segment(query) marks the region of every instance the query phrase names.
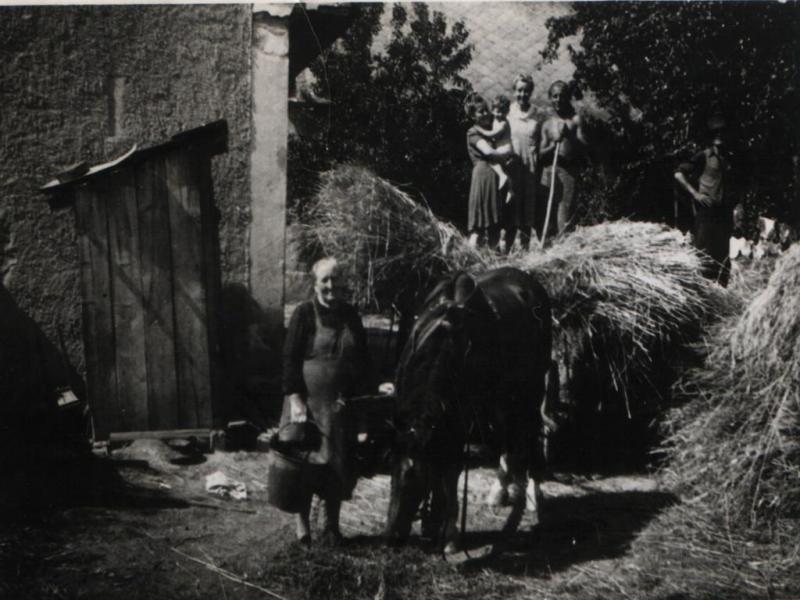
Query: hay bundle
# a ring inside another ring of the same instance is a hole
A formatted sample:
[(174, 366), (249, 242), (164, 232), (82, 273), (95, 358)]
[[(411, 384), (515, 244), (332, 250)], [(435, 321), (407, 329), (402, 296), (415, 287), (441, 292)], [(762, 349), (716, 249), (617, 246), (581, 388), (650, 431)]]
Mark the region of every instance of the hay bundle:
[(568, 362), (593, 363), (610, 377), (613, 388), (627, 401), (635, 379), (646, 384), (650, 380), (657, 357), (691, 341), (707, 316), (731, 311), (736, 303), (731, 294), (701, 276), (699, 256), (678, 231), (659, 224), (619, 221), (581, 228), (560, 239), (544, 253), (532, 252), (512, 257), (513, 264), (536, 274), (547, 290), (553, 303), (558, 339), (556, 344)]
[(617, 221), (581, 228), (557, 241), (546, 253), (532, 252), (522, 255), (514, 261), (523, 268), (536, 273), (543, 281), (557, 310), (556, 318), (562, 327), (578, 327), (599, 331), (601, 324), (629, 337), (634, 346), (649, 346), (659, 336), (700, 320), (712, 305), (727, 304), (725, 293), (700, 276), (698, 256), (678, 231), (660, 224)]
[[(663, 471), (668, 481), (685, 501), (668, 508), (643, 530), (631, 546), (630, 557), (624, 568), (608, 577), (594, 579), (594, 594), (609, 598), (622, 597), (616, 590), (646, 589), (652, 598), (794, 598), (800, 594), (800, 377), (800, 244), (796, 244), (778, 262), (770, 279), (745, 310), (720, 322), (706, 340), (707, 357), (704, 366), (687, 373), (678, 387), (689, 403), (669, 415), (666, 424), (672, 432), (666, 443), (668, 461)], [(749, 277), (760, 279), (760, 272), (752, 272)], [(751, 284), (742, 287), (749, 295)]]
[(741, 318), (720, 326), (708, 343), (709, 353), (704, 366), (688, 374), (682, 385), (683, 392), (692, 402), (673, 414), (670, 423), (673, 433), (669, 453), (673, 477), (684, 493), (707, 498), (703, 503), (712, 506), (733, 523), (754, 527), (786, 517), (800, 515), (800, 244), (796, 244), (779, 260), (766, 288), (753, 299)]
[(338, 257), (344, 264), (351, 288), (353, 301), (363, 308), (385, 310), (404, 296), (412, 298), (428, 289), (442, 276), (456, 269), (473, 269), (486, 263), (486, 259), (480, 252), (469, 247), (465, 239), (452, 225), (439, 221), (428, 208), (416, 202), (401, 190), (363, 168), (352, 166), (343, 166), (324, 174), (314, 203), (309, 209), (304, 223), (324, 253)]
[[(554, 308), (557, 345), (573, 364), (592, 364), (624, 399), (627, 407), (634, 380), (654, 388), (666, 388), (671, 384), (653, 381), (656, 357), (667, 346), (674, 348), (689, 340), (707, 314), (727, 311), (732, 297), (700, 275), (700, 258), (677, 231), (658, 224), (623, 222), (607, 223), (580, 229), (558, 241), (545, 252), (533, 250), (508, 257), (470, 248), (461, 234), (451, 225), (439, 221), (429, 210), (392, 185), (360, 167), (343, 166), (325, 174), (315, 202), (308, 211), (303, 225), (325, 254), (333, 254), (345, 263), (352, 290), (352, 299), (365, 309), (384, 310), (401, 300), (400, 305), (413, 306), (443, 275), (461, 269), (473, 272), (508, 264), (533, 272), (549, 292)], [(655, 396), (649, 392), (640, 398)]]

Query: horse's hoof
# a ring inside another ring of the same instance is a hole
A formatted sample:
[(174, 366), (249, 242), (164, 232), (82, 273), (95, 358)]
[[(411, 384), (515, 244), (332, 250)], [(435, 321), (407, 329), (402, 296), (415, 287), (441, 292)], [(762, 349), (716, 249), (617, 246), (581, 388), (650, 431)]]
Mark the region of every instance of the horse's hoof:
[(508, 495), (505, 488), (503, 486), (499, 481), (495, 480), (492, 484), (486, 498), (486, 504), (494, 509), (506, 505), (508, 499)]
[(447, 556), (453, 555), (459, 553), (460, 549), (457, 543), (452, 540), (445, 545), (444, 550), (444, 554)]
[(544, 502), (543, 496), (538, 486), (531, 480), (529, 480), (526, 492), (526, 510), (532, 514), (537, 523), (541, 523), (542, 521), (543, 506)]
[(332, 529), (326, 529), (323, 533), (320, 539), (320, 544), (325, 547), (332, 548), (337, 548), (345, 545), (346, 541), (340, 531)]
[(382, 535), (383, 540), (386, 545), (390, 547), (397, 547), (405, 544), (407, 538), (394, 531), (385, 531)]
[(508, 501), (508, 505), (512, 506), (516, 506), (520, 505), (524, 503), (526, 499), (525, 491), (522, 486), (516, 483), (510, 483), (507, 488)]

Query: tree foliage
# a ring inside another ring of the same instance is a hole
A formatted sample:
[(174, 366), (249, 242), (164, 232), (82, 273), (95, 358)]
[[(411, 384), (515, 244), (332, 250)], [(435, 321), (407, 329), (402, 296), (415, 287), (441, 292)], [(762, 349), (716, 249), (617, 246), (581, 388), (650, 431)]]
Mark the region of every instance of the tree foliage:
[(798, 127), (798, 66), (800, 62), (800, 7), (797, 3), (745, 2), (577, 2), (571, 15), (549, 19), (549, 42), (543, 53), (546, 59), (556, 57), (561, 39), (580, 33), (581, 46), (568, 48), (575, 66), (575, 81), (580, 87), (592, 90), (601, 104), (612, 112), (611, 126), (621, 139), (627, 139), (625, 165), (618, 181), (617, 194), (629, 196), (656, 191), (659, 185), (647, 187), (644, 182), (655, 171), (666, 175), (681, 156), (703, 142), (704, 124), (711, 112), (722, 111), (733, 130), (736, 171), (745, 176), (740, 187), (752, 213), (764, 211), (780, 218), (787, 218), (797, 191), (793, 187), (792, 158), (797, 155)]
[(449, 26), (443, 14), (422, 4), (392, 5), (388, 39), (381, 49), (374, 39), (381, 30), (381, 20), (385, 5), (361, 5), (359, 15), (343, 40), (322, 55), (311, 67), (316, 80), (314, 93), (330, 99), (329, 112), (318, 121), (319, 129), (290, 143), (290, 198), (299, 203), (308, 194), (314, 171), (321, 171), (337, 163), (355, 163), (368, 166), (378, 174), (422, 196), (437, 213), (451, 219), (460, 219), (465, 211), (469, 172), (465, 143), (466, 125), (462, 100), (471, 87), (461, 74), (472, 58), (467, 29), (460, 20)]

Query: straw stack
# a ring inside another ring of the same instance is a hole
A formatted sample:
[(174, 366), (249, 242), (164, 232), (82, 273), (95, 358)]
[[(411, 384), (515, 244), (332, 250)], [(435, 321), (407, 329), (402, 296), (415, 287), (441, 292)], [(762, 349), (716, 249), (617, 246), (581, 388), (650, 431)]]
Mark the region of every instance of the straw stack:
[(409, 195), (364, 168), (352, 166), (342, 166), (323, 175), (315, 201), (308, 211), (304, 224), (325, 254), (335, 256), (343, 263), (349, 280), (353, 301), (363, 309), (380, 311), (389, 309), (400, 298), (406, 296), (414, 297), (428, 289), (444, 275), (454, 270), (480, 268), (488, 261), (480, 252), (469, 247), (464, 238), (453, 225), (439, 221), (426, 206), (414, 201)]
[(611, 598), (622, 598), (618, 590), (646, 589), (651, 598), (800, 598), (800, 395), (800, 244), (796, 244), (779, 260), (767, 284), (744, 311), (719, 323), (706, 341), (707, 358), (703, 366), (687, 373), (678, 386), (687, 404), (670, 414), (666, 423), (671, 433), (666, 443), (667, 461), (662, 473), (682, 500), (656, 517), (635, 539), (624, 569), (594, 583), (593, 594)]
[(669, 424), (673, 432), (669, 452), (673, 479), (685, 494), (703, 496), (729, 520), (743, 526), (756, 527), (791, 514), (800, 515), (800, 245), (796, 244), (779, 260), (766, 288), (756, 296), (739, 319), (721, 325), (708, 342), (709, 354), (704, 366), (689, 373), (681, 384), (682, 393), (691, 401), (686, 407), (672, 414)]
[[(653, 380), (653, 371), (666, 356), (673, 359), (694, 339), (708, 317), (730, 313), (738, 305), (735, 297), (700, 274), (700, 257), (679, 232), (660, 224), (619, 221), (581, 228), (560, 239), (545, 252), (534, 252), (513, 256), (510, 262), (535, 274), (547, 289), (553, 304), (556, 338), (554, 345), (569, 370), (577, 365), (604, 374), (630, 414), (632, 401), (640, 401), (662, 394)], [(630, 398), (635, 390), (637, 398)], [(641, 388), (651, 388), (648, 393)]]

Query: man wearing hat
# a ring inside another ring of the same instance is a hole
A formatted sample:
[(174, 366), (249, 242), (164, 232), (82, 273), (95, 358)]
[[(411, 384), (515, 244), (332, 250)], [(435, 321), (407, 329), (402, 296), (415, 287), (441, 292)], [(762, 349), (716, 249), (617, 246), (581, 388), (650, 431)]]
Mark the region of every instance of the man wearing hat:
[[(707, 259), (704, 269), (704, 275), (726, 287), (728, 281), (730, 268), (729, 251), (729, 241), (732, 230), (732, 211), (731, 166), (725, 143), (726, 123), (722, 115), (714, 114), (707, 123), (710, 140), (709, 146), (697, 153), (687, 162), (680, 164), (674, 176), (679, 185), (689, 193), (694, 217), (693, 240), (695, 247), (706, 255)], [(697, 187), (693, 186), (691, 181), (697, 181)]]

